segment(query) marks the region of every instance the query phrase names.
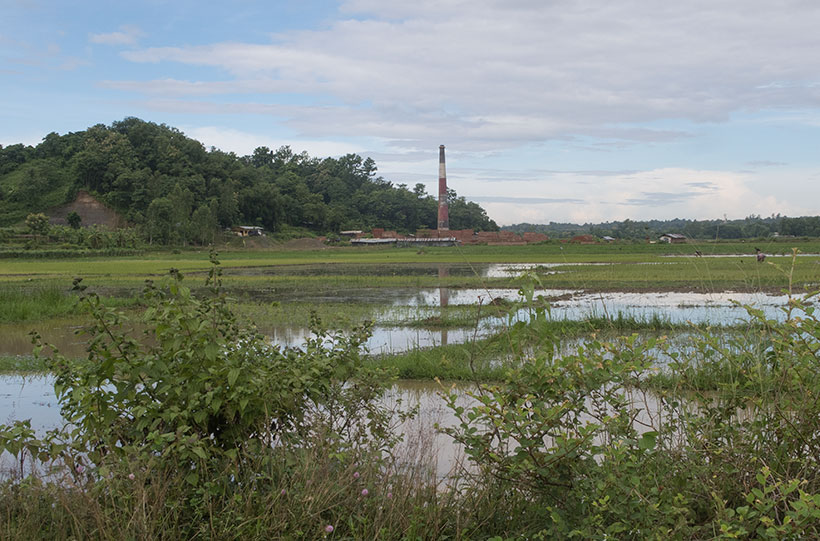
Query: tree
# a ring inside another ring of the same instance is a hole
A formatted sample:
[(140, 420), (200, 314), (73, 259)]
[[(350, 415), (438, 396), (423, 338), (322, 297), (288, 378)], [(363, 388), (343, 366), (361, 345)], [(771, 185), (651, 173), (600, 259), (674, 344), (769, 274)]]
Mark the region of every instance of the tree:
[(33, 213), (26, 216), (25, 224), (34, 236), (42, 236), (47, 235), (50, 228), (48, 217), (42, 213)]
[(75, 229), (79, 229), (81, 225), (82, 219), (80, 215), (75, 211), (73, 211), (68, 214), (66, 218), (67, 222), (71, 228)]
[(155, 240), (161, 243), (166, 243), (171, 240), (174, 214), (174, 210), (173, 205), (168, 198), (163, 197), (153, 200), (148, 208), (146, 217), (147, 225), (147, 232), (150, 244)]

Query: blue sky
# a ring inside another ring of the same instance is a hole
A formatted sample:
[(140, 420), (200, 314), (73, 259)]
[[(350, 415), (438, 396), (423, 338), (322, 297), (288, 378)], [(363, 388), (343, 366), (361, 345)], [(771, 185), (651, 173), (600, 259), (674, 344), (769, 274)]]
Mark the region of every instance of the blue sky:
[(353, 152), (376, 159), (380, 174), (396, 184), (426, 183), (429, 193), (436, 193), (438, 145), (447, 145), (448, 182), (459, 194), (481, 203), (499, 224), (558, 221), (591, 222), (626, 219), (739, 218), (753, 214), (820, 215), (820, 3), (808, 0), (680, 0), (672, 3), (641, 0), (418, 0), (414, 1), (364, 0), (283, 2), (93, 1), (0, 0), (0, 144), (37, 144), (48, 132), (66, 133), (132, 116), (176, 127), (207, 145), (245, 155), (258, 146), (287, 146), (321, 157)]

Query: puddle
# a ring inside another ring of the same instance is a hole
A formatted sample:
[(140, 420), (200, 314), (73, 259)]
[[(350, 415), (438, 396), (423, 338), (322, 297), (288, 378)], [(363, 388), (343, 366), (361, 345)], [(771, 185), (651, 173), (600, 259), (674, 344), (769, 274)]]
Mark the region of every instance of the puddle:
[(552, 304), (552, 317), (556, 319), (565, 319), (576, 320), (588, 317), (633, 317), (639, 320), (650, 320), (656, 317), (674, 323), (711, 323), (717, 325), (732, 325), (748, 320), (747, 312), (742, 307), (734, 305), (732, 301), (750, 305), (763, 311), (767, 318), (783, 320), (785, 316), (781, 308), (788, 304), (788, 295), (770, 295), (763, 293), (741, 293), (733, 292), (711, 293), (673, 292), (643, 293), (609, 292), (607, 293), (583, 293), (566, 300), (558, 300)]
[(31, 419), (33, 428), (37, 430), (38, 434), (44, 434), (46, 430), (57, 428), (62, 424), (59, 408), (53, 388), (54, 380), (53, 375), (30, 375), (9, 374), (0, 376), (0, 419), (0, 423), (6, 424), (18, 420)]
[[(493, 327), (489, 324), (480, 325), (479, 330), (462, 328), (454, 329), (440, 329), (434, 330), (415, 327), (383, 327), (377, 326), (372, 329), (372, 335), (365, 344), (367, 351), (375, 355), (410, 351), (414, 349), (436, 347), (436, 346), (469, 342), (476, 336), (483, 338)], [(260, 329), (262, 333), (269, 337), (272, 343), (285, 347), (297, 348), (303, 346), (310, 336), (310, 331), (305, 328), (294, 327), (294, 328), (277, 327)]]

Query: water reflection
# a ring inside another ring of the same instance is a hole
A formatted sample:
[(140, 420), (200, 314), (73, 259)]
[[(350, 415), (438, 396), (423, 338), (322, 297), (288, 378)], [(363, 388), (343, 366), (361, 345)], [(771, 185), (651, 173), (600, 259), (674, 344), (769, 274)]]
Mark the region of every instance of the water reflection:
[[(446, 309), (449, 305), (449, 288), (444, 286), (444, 282), (443, 278), (449, 277), (449, 266), (441, 265), (439, 267), (438, 273), (440, 281), (439, 293), (440, 303), (440, 318), (443, 319), (446, 317)], [(448, 341), (448, 332), (446, 328), (442, 328), (441, 333), (441, 345), (447, 345)]]
[[(428, 463), (439, 480), (447, 479), (455, 469), (463, 463), (463, 450), (438, 429), (457, 426), (459, 422), (453, 412), (446, 404), (442, 394), (457, 394), (456, 404), (466, 409), (479, 403), (468, 394), (478, 392), (478, 385), (467, 383), (458, 383), (446, 385), (431, 381), (401, 380), (391, 387), (382, 399), (382, 404), (393, 409), (398, 405), (405, 410), (418, 406), (418, 416), (398, 425), (397, 429), (405, 437), (398, 450), (398, 456), (406, 457), (410, 464)], [(47, 430), (60, 427), (63, 422), (53, 388), (54, 378), (50, 376), (25, 377), (18, 375), (1, 375), (0, 380), (0, 411), (4, 412), (3, 423), (29, 419), (38, 436), (43, 436)], [(626, 391), (626, 395), (635, 410), (634, 423), (639, 433), (650, 430), (657, 430), (663, 421), (664, 410), (661, 400), (649, 393)], [(11, 455), (0, 455), (0, 471), (6, 471), (11, 465)]]
[[(682, 292), (626, 293), (622, 292), (588, 293), (570, 290), (549, 289), (535, 292), (550, 300), (552, 318), (556, 320), (580, 320), (588, 318), (616, 319), (620, 317), (644, 321), (656, 319), (674, 324), (707, 323), (715, 325), (735, 325), (748, 320), (745, 309), (731, 301), (748, 304), (762, 310), (767, 318), (783, 320), (785, 315), (781, 308), (788, 303), (788, 296), (759, 293), (692, 293)], [(486, 336), (508, 322), (506, 313), (481, 319), (476, 328), (426, 328), (383, 323), (391, 321), (419, 320), (445, 318), (449, 306), (488, 306), (495, 300), (520, 301), (519, 291), (514, 289), (454, 289), (443, 286), (433, 289), (415, 290), (390, 304), (372, 317), (384, 324), (375, 326), (366, 346), (374, 354), (408, 351), (414, 349), (461, 343)], [(77, 320), (62, 320), (50, 323), (42, 332), (44, 341), (53, 344), (65, 355), (71, 357), (85, 357), (87, 336), (74, 333), (80, 326)], [(0, 355), (16, 356), (32, 354), (32, 346), (29, 332), (36, 324), (0, 324)], [(266, 325), (264, 321), (257, 321), (259, 331), (270, 337), (271, 341), (284, 347), (301, 347), (311, 335), (307, 327), (279, 325)], [(515, 319), (525, 319), (528, 311), (522, 310), (510, 315)], [(444, 266), (440, 272), (442, 279), (446, 279), (450, 270)]]

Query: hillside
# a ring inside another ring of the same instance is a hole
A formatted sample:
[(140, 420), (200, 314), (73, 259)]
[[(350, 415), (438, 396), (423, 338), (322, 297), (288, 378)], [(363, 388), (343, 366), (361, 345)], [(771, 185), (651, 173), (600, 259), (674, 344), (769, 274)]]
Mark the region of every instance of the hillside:
[[(378, 176), (375, 161), (351, 153), (338, 158), (314, 158), (305, 153), (296, 154), (287, 146), (274, 150), (261, 146), (250, 156), (241, 157), (214, 149), (209, 150), (175, 128), (130, 117), (109, 126), (97, 125), (84, 131), (65, 134), (49, 133), (38, 146), (11, 145), (0, 149), (0, 227), (20, 223), (28, 213), (48, 211), (62, 215), (83, 189), (112, 209), (150, 241), (165, 243), (205, 242), (215, 230), (240, 224), (259, 225), (272, 232), (291, 227), (322, 233), (377, 227), (407, 232), (436, 226), (437, 200), (426, 193), (421, 183), (411, 189)], [(480, 206), (450, 192), (450, 225), (455, 229), (498, 230)]]

